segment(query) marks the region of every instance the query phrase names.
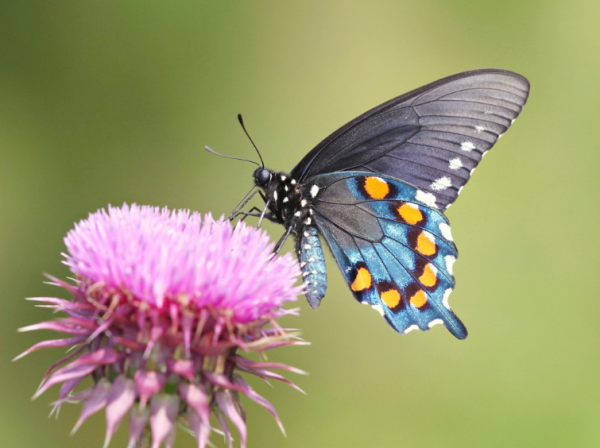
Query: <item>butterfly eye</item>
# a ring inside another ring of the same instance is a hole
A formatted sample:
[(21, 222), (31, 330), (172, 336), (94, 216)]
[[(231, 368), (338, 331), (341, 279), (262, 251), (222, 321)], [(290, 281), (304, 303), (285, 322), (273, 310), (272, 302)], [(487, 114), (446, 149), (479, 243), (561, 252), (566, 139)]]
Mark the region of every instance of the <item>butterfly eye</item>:
[(271, 173), (269, 169), (260, 168), (255, 171), (255, 175), (254, 176), (256, 181), (258, 185), (265, 185), (269, 182), (271, 177)]

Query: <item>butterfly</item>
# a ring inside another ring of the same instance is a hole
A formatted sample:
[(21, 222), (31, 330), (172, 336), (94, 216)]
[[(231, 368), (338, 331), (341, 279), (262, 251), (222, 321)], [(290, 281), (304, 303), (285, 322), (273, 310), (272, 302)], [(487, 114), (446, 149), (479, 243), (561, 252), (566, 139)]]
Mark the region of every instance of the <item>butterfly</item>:
[(450, 308), (448, 298), (454, 287), (453, 265), (458, 255), (448, 220), (443, 212), (455, 201), (483, 157), (518, 117), (528, 98), (530, 82), (518, 73), (497, 69), (479, 69), (447, 77), (392, 99), (368, 111), (337, 130), (311, 150), (289, 173), (275, 172), (260, 166), (254, 173), (254, 183), (266, 204), (261, 214), (257, 208), (236, 214), (260, 216), (284, 226), (286, 231), (276, 246), (276, 252), (290, 235), (294, 236), (308, 302), (314, 309), (319, 306), (327, 288), (326, 266), (319, 236), (325, 241), (356, 300), (377, 310), (392, 328), (403, 335), (416, 329), (425, 331), (437, 324), (442, 324), (458, 339), (466, 338), (468, 330)]

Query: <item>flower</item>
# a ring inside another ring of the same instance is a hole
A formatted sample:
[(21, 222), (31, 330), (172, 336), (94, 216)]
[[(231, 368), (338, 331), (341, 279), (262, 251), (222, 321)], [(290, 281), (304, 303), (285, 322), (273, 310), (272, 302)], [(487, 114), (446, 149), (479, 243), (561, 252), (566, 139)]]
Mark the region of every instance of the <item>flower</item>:
[[(281, 369), (297, 373), (304, 372), (283, 364), (264, 361), (264, 351), (281, 346), (304, 344), (291, 332), (276, 325), (278, 317), (298, 312), (281, 308), (285, 302), (296, 300), (302, 288), (293, 286), (300, 272), (297, 263), (289, 254), (279, 257), (272, 254), (273, 246), (264, 232), (239, 222), (234, 228), (229, 221), (183, 211), (124, 205), (120, 208), (110, 207), (92, 214), (67, 234), (65, 241), (68, 251), (64, 262), (76, 276), (74, 285), (50, 276), (52, 283), (65, 289), (73, 296), (72, 300), (45, 297), (28, 299), (65, 313), (66, 317), (25, 327), (19, 331), (46, 329), (68, 334), (69, 338), (44, 341), (34, 345), (17, 358), (46, 347), (71, 347), (69, 354), (51, 366), (34, 398), (57, 384), (62, 384), (55, 410), (66, 402), (83, 402), (83, 409), (74, 431), (91, 415), (105, 408), (106, 416), (105, 448), (121, 420), (129, 413), (130, 447), (140, 446), (151, 438), (151, 447), (173, 446), (176, 420), (182, 422), (195, 436), (200, 448), (207, 446), (211, 425), (211, 412), (219, 424), (230, 446), (232, 440), (226, 418), (238, 429), (242, 447), (246, 444), (245, 412), (239, 398), (241, 393), (267, 409), (281, 426), (277, 413), (269, 402), (253, 390), (240, 373), (276, 380), (298, 387), (271, 369)], [(90, 388), (75, 392), (77, 387), (86, 376), (94, 381)], [(249, 360), (239, 352), (259, 352), (260, 361)]]

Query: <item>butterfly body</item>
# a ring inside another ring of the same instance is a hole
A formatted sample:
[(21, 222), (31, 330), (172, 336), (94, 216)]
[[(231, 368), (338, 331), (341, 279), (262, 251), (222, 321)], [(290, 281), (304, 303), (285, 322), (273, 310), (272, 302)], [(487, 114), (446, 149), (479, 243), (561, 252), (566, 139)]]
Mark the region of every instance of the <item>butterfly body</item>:
[(284, 226), (287, 231), (276, 248), (290, 235), (294, 237), (304, 279), (307, 299), (314, 309), (319, 305), (327, 288), (326, 269), (319, 236), (327, 243), (356, 300), (377, 310), (393, 329), (403, 334), (415, 329), (425, 331), (437, 324), (443, 324), (456, 338), (463, 339), (467, 336), (466, 328), (449, 307), (448, 298), (455, 284), (452, 269), (458, 255), (444, 211), (453, 203), (481, 159), (518, 116), (528, 98), (529, 84), (523, 76), (504, 70), (488, 69), (461, 73), (435, 82), (391, 100), (365, 113), (333, 133), (305, 156), (290, 173), (277, 173), (260, 167), (254, 172), (255, 184), (260, 188), (268, 210), (265, 217)]
[(254, 175), (256, 185), (263, 189), (265, 201), (269, 210), (268, 218), (272, 221), (283, 225), (287, 230), (285, 237), (292, 235), (296, 241), (296, 251), (300, 262), (306, 290), (306, 298), (313, 308), (318, 307), (327, 287), (326, 270), (324, 258), (317, 231), (312, 217), (313, 211), (312, 205), (318, 191), (313, 184), (309, 188), (300, 184), (287, 173), (278, 173), (262, 168), (258, 168)]

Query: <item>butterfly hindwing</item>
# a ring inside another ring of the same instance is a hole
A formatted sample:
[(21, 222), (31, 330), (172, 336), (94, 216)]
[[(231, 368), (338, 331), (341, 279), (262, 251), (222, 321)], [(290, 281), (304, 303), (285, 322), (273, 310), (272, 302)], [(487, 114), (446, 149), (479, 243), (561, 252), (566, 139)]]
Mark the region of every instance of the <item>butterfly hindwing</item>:
[(465, 327), (449, 308), (447, 299), (454, 285), (452, 266), (458, 254), (452, 239), (448, 222), (444, 215), (423, 201), (423, 192), (413, 186), (386, 176), (373, 176), (360, 172), (342, 172), (318, 176), (312, 180), (318, 188), (318, 194), (312, 205), (315, 224), (330, 248), (356, 299), (377, 309), (391, 326), (402, 334), (414, 329), (427, 330), (437, 323), (443, 323), (456, 337), (463, 339), (467, 333)]
[(339, 171), (362, 171), (391, 176), (416, 186), (422, 191), (431, 195), (431, 204), (443, 211), (452, 204), (482, 158), (519, 115), (528, 97), (529, 83), (524, 77), (508, 70), (485, 69), (461, 73), (440, 80), (393, 99), (365, 113), (333, 133), (306, 155), (292, 171), (291, 176), (301, 182), (310, 181), (313, 176)]

